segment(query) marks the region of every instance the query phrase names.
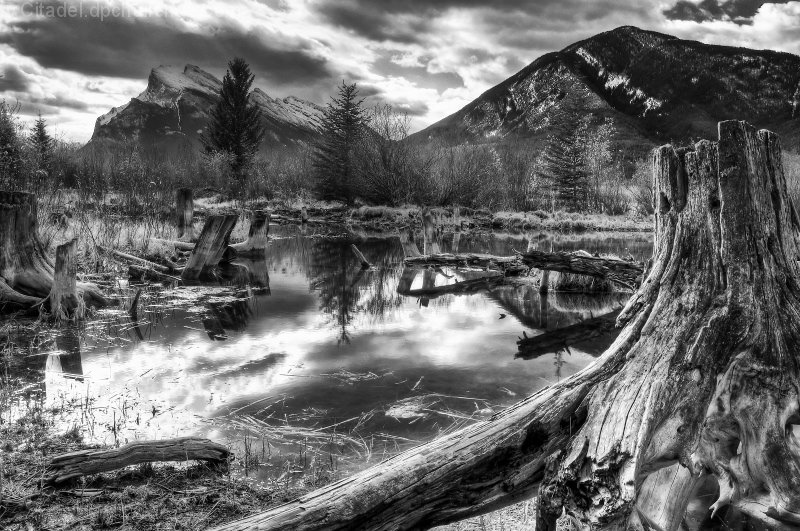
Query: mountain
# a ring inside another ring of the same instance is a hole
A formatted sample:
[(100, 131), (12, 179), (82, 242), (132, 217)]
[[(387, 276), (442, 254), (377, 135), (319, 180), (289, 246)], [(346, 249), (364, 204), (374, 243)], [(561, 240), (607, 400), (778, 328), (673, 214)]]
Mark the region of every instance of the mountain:
[(796, 147), (800, 136), (800, 57), (787, 53), (703, 44), (628, 26), (597, 35), (541, 57), (514, 75), (489, 90), (457, 112), (415, 134), (412, 139), (419, 142), (439, 140), (447, 144), (535, 139), (545, 137), (568, 105), (581, 104), (583, 113), (613, 121), (621, 142), (643, 146), (670, 141), (686, 141), (698, 138), (716, 138), (717, 121), (728, 119), (744, 119), (760, 127), (770, 128), (783, 136), (784, 145)]
[[(137, 139), (145, 145), (156, 145), (169, 148), (186, 144), (196, 144), (208, 120), (210, 111), (218, 99), (222, 81), (194, 65), (187, 65), (182, 71), (166, 66), (159, 66), (151, 71), (146, 89), (127, 103), (97, 118), (90, 145), (133, 139)], [(291, 146), (310, 141), (319, 133), (322, 108), (312, 103), (293, 97), (281, 99), (272, 98), (256, 87), (251, 94), (251, 99), (261, 110), (266, 129), (265, 144), (269, 146)]]

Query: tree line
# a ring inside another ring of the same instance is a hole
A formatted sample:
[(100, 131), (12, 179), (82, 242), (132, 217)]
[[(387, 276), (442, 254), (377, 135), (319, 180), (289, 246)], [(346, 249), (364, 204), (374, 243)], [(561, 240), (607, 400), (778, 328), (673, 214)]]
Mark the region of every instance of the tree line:
[(254, 76), (245, 60), (236, 57), (229, 63), (216, 105), (211, 109), (209, 123), (201, 137), (202, 153), (192, 150), (170, 155), (149, 153), (134, 141), (120, 144), (111, 154), (85, 150), (71, 160), (63, 143), (51, 138), (41, 116), (26, 136), (20, 129), (12, 107), (4, 103), (0, 109), (0, 180), (29, 188), (44, 180), (58, 180), (60, 185), (96, 194), (110, 190), (127, 192), (133, 205), (139, 196), (178, 186), (213, 187), (239, 199), (259, 197), (312, 197), (352, 204), (363, 203), (396, 206), (406, 204), (455, 205), (496, 210), (557, 210), (619, 214), (649, 210), (651, 202), (645, 160), (632, 161), (618, 148), (612, 123), (582, 114), (585, 95), (566, 95), (558, 118), (544, 141), (519, 140), (488, 144), (465, 143), (455, 146), (434, 142), (425, 144), (409, 141), (410, 117), (386, 104), (367, 107), (355, 83), (342, 83), (323, 111), (319, 139), (311, 145), (286, 149), (260, 150), (265, 132), (262, 117), (250, 98)]

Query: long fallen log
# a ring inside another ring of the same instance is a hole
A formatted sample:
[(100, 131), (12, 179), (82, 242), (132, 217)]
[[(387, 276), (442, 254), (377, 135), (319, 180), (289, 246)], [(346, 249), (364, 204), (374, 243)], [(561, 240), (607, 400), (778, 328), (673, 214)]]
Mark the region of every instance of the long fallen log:
[(206, 439), (191, 437), (171, 439), (133, 442), (119, 448), (82, 450), (56, 456), (48, 463), (45, 482), (49, 484), (58, 484), (81, 476), (106, 472), (116, 470), (127, 466), (153, 462), (178, 461), (203, 461), (221, 463), (227, 462), (231, 453), (225, 446)]
[(522, 263), (517, 256), (498, 256), (474, 253), (464, 254), (455, 254), (443, 253), (437, 254), (414, 256), (409, 256), (404, 259), (404, 265), (411, 267), (427, 267), (432, 266), (437, 267), (448, 266), (458, 268), (477, 268), (487, 270), (500, 271), (507, 275), (513, 275), (527, 272), (529, 268)]
[(119, 259), (127, 263), (132, 262), (135, 264), (139, 264), (145, 268), (165, 274), (180, 272), (180, 268), (166, 266), (132, 255), (113, 249), (97, 245), (97, 249), (105, 253), (111, 257)]
[(492, 289), (505, 283), (507, 279), (502, 275), (494, 275), (461, 281), (445, 285), (429, 287), (425, 287), (418, 289), (406, 289), (406, 286), (398, 285), (397, 293), (404, 296), (434, 298), (444, 295), (453, 294), (465, 294), (478, 292)]
[(639, 263), (618, 259), (591, 256), (584, 252), (546, 252), (538, 250), (529, 250), (519, 256), (522, 263), (529, 267), (545, 270), (586, 275), (608, 280), (629, 289), (635, 289), (639, 284), (643, 271), (643, 265)]

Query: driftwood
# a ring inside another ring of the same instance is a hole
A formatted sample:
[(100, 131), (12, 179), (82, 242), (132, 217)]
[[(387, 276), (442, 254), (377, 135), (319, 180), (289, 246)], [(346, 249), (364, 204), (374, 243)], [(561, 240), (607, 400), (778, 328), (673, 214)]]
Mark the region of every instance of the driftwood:
[(230, 245), (240, 256), (260, 255), (264, 255), (268, 242), (270, 215), (268, 211), (264, 210), (254, 210), (251, 214), (247, 241)]
[(364, 270), (369, 269), (372, 267), (370, 263), (363, 254), (357, 247), (355, 244), (351, 244), (351, 248), (353, 252), (356, 256), (360, 262), (361, 269)]
[(182, 280), (196, 280), (209, 274), (220, 262), (228, 246), (230, 235), (238, 218), (234, 213), (226, 215), (213, 215), (207, 217), (203, 230), (194, 249), (191, 254), (188, 261), (181, 274)]
[[(53, 288), (55, 268), (38, 236), (38, 222), (36, 198), (34, 194), (19, 192), (0, 191), (0, 312), (31, 309), (47, 300)], [(76, 286), (78, 295), (87, 306), (107, 306), (109, 302), (94, 284), (79, 282)]]
[(173, 439), (133, 442), (118, 448), (90, 450), (82, 450), (56, 456), (48, 464), (45, 482), (51, 484), (58, 484), (81, 476), (112, 471), (128, 466), (152, 462), (175, 461), (188, 461), (192, 460), (225, 463), (231, 455), (230, 451), (224, 446), (206, 439), (187, 437)]
[(193, 193), (191, 188), (181, 188), (176, 191), (176, 237), (188, 241), (194, 240), (193, 215)]
[(613, 312), (558, 329), (546, 331), (538, 335), (529, 337), (525, 335), (517, 341), (518, 351), (515, 358), (531, 359), (568, 348), (575, 343), (600, 337), (610, 333), (615, 329), (615, 323), (620, 311)]
[(150, 261), (140, 257), (98, 245), (97, 244), (96, 248), (109, 256), (120, 260), (126, 263), (131, 262), (138, 264), (141, 268), (167, 274), (171, 273), (180, 272), (180, 268), (172, 266), (167, 266)]
[(175, 249), (183, 251), (189, 251), (193, 250), (196, 244), (191, 242), (174, 240), (169, 240), (157, 238), (150, 238), (151, 242), (162, 244), (172, 245)]
[(423, 286), (422, 288), (414, 290), (410, 289), (410, 284), (402, 284), (398, 285), (397, 293), (404, 296), (415, 297), (435, 298), (443, 295), (456, 294), (466, 294), (489, 290), (505, 283), (506, 279), (503, 275), (492, 275), (457, 282), (440, 286)]
[(421, 529), (471, 517), (536, 495), (537, 530), (570, 529), (677, 529), (691, 493), (699, 482), (711, 477), (720, 484), (716, 502), (707, 501), (715, 513), (730, 505), (770, 528), (794, 529), (800, 522), (800, 450), (791, 428), (800, 421), (800, 263), (800, 220), (789, 197), (781, 163), (781, 146), (776, 136), (738, 121), (721, 122), (719, 142), (700, 141), (690, 149), (659, 148), (654, 154), (655, 242), (653, 261), (643, 282), (617, 320), (623, 328), (615, 342), (591, 365), (490, 418), (400, 454), (376, 466), (264, 512), (221, 526), (218, 530)]

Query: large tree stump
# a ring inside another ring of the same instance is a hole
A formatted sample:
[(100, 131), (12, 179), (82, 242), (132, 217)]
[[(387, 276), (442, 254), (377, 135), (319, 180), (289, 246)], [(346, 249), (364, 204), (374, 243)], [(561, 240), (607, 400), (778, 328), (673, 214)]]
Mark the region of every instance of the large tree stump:
[(234, 213), (226, 215), (212, 215), (207, 218), (202, 232), (181, 274), (181, 280), (195, 280), (209, 275), (213, 269), (218, 266), (228, 246), (230, 235), (238, 218)]
[(247, 241), (230, 245), (236, 250), (239, 255), (246, 256), (255, 256), (264, 254), (268, 243), (270, 216), (269, 212), (265, 210), (254, 210), (251, 214)]
[(191, 241), (194, 239), (193, 216), (193, 191), (189, 188), (181, 188), (176, 190), (175, 210), (176, 218), (176, 238)]
[(643, 283), (617, 319), (624, 330), (602, 356), (580, 372), (533, 395), (489, 419), (403, 453), (379, 465), (259, 515), (220, 527), (225, 530), (422, 529), (480, 514), (538, 494), (538, 529), (569, 528), (596, 529), (634, 527), (676, 530), (698, 481), (711, 476), (720, 484), (716, 502), (707, 502), (715, 512), (729, 505), (771, 527), (788, 529), (800, 524), (800, 448), (792, 429), (800, 420), (800, 283), (800, 222), (789, 197), (781, 164), (781, 148), (776, 135), (736, 121), (720, 122), (720, 142), (701, 141), (691, 149), (660, 148), (654, 156), (655, 244), (653, 259)]
[[(38, 237), (37, 224), (37, 207), (35, 195), (29, 193), (0, 191), (0, 312), (28, 309), (44, 302), (50, 295), (53, 288), (55, 269)], [(77, 292), (88, 306), (104, 306), (109, 303), (95, 285), (84, 283), (77, 283)]]
[(191, 437), (148, 441), (136, 441), (118, 448), (82, 450), (56, 456), (52, 458), (48, 465), (45, 481), (51, 484), (58, 484), (81, 476), (106, 472), (132, 465), (153, 462), (178, 461), (188, 461), (192, 460), (225, 463), (231, 455), (229, 450), (224, 446), (206, 439)]

